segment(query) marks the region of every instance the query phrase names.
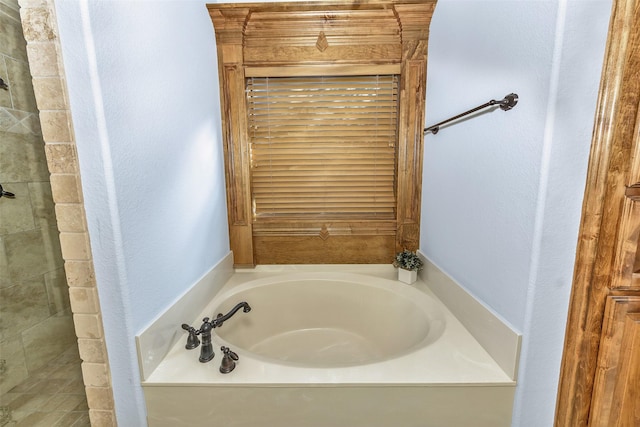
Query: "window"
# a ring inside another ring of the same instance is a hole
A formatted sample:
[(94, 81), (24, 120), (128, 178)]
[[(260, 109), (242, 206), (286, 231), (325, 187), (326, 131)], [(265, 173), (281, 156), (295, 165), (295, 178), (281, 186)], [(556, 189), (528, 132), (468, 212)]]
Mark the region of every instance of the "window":
[(248, 78), (247, 91), (251, 161), (252, 208), (254, 223), (263, 218), (320, 218), (395, 219), (395, 168), (398, 104), (398, 80), (396, 75)]

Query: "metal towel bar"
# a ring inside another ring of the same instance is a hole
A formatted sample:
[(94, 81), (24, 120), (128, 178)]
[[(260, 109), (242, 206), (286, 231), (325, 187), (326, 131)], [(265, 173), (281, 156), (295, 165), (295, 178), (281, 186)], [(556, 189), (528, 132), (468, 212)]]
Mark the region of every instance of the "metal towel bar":
[(491, 100), (488, 102), (477, 107), (455, 116), (436, 124), (426, 128), (424, 130), (425, 133), (430, 131), (433, 135), (434, 134), (438, 133), (440, 126), (468, 115), (490, 106), (497, 105), (504, 111), (507, 111), (511, 109), (517, 104), (518, 100), (518, 95), (514, 93), (510, 93), (512, 94), (506, 95), (501, 101)]

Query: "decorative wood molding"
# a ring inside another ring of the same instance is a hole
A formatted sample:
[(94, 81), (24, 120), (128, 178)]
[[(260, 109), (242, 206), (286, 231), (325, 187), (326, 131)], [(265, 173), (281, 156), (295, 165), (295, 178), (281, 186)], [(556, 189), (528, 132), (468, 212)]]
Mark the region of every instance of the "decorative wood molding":
[[(593, 406), (590, 413), (589, 426), (600, 426), (605, 427), (621, 425), (630, 426), (639, 425), (638, 421), (629, 423), (620, 423), (621, 420), (630, 418), (634, 402), (640, 402), (640, 400), (629, 400), (629, 394), (626, 389), (626, 385), (631, 385), (631, 389), (637, 393), (640, 389), (639, 378), (636, 373), (635, 387), (626, 380), (634, 377), (630, 371), (630, 365), (640, 365), (640, 309), (640, 296), (611, 296), (607, 298), (597, 368), (594, 381)], [(636, 399), (640, 397), (635, 393)]]
[[(609, 296), (615, 293), (634, 295), (632, 276), (633, 259), (627, 255), (631, 243), (633, 255), (637, 249), (637, 229), (640, 225), (640, 220), (631, 200), (625, 197), (627, 185), (639, 181), (637, 174), (640, 167), (637, 136), (640, 96), (640, 0), (614, 0), (597, 109), (586, 186), (566, 333), (556, 412), (555, 426), (614, 425), (610, 424), (591, 424), (592, 399), (598, 399), (602, 392), (594, 388), (603, 326), (603, 316)], [(594, 408), (602, 403), (594, 401)]]
[[(237, 266), (252, 266), (258, 263), (389, 263), (398, 249), (418, 249), (419, 238), (427, 50), (429, 26), (436, 0), (364, 0), (356, 2), (330, 1), (223, 4), (209, 4), (208, 9), (216, 32), (223, 117), (222, 121), (225, 152), (225, 166), (231, 249)], [(380, 224), (364, 221), (331, 221), (327, 219), (286, 223), (259, 223), (253, 221), (250, 187), (249, 140), (247, 133), (247, 110), (243, 86), (246, 76), (264, 77), (373, 74), (400, 74), (398, 164), (396, 217)]]
[(626, 187), (625, 194), (625, 196), (635, 202), (640, 201), (640, 182), (636, 183)]

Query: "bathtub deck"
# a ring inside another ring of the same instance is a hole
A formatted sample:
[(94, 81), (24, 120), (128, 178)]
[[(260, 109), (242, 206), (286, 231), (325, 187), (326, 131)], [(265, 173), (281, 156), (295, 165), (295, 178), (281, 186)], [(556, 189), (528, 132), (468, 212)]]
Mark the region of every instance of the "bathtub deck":
[[(184, 348), (186, 332), (142, 384), (147, 402), (149, 425), (153, 427), (194, 425), (210, 416), (217, 423), (224, 423), (229, 426), (326, 427), (356, 426), (377, 427), (401, 426), (440, 427), (471, 425), (478, 427), (510, 426), (515, 382), (492, 358), (446, 307), (442, 306), (447, 325), (443, 334), (435, 343), (395, 359), (360, 366), (321, 368), (289, 366), (239, 353), (240, 359), (234, 371), (226, 375), (219, 372), (221, 353), (214, 340), (215, 359), (207, 363), (198, 362), (200, 349), (188, 350)], [(246, 281), (284, 273), (293, 267), (282, 266), (234, 274), (221, 291)], [(349, 271), (395, 280), (395, 270), (386, 266), (374, 269), (369, 266), (352, 266)], [(419, 281), (412, 285), (436, 299), (426, 283)], [(210, 316), (213, 309), (209, 304), (194, 319)], [(295, 267), (295, 271), (307, 271), (310, 267)], [(195, 402), (208, 402), (205, 408)]]
[[(283, 385), (316, 386), (325, 384), (374, 385), (481, 385), (510, 386), (516, 384), (499, 366), (445, 306), (441, 306), (446, 318), (447, 326), (442, 337), (432, 345), (396, 359), (360, 366), (325, 368), (316, 368), (289, 366), (245, 356), (241, 353), (238, 365), (232, 373), (226, 375), (219, 373), (218, 369), (221, 358), (219, 348), (214, 348), (217, 356), (210, 362), (201, 364), (198, 360), (200, 349), (188, 350), (184, 348), (186, 336), (174, 345), (159, 365), (144, 383), (145, 386), (164, 385), (197, 386), (234, 385)], [(285, 267), (235, 274), (220, 292), (243, 282), (272, 275), (280, 275)], [(377, 270), (365, 270), (369, 274), (394, 280), (396, 270), (381, 268)], [(419, 281), (412, 285), (436, 299), (424, 282)], [(211, 315), (213, 308), (209, 304), (196, 319)], [(297, 267), (297, 271), (305, 267)]]

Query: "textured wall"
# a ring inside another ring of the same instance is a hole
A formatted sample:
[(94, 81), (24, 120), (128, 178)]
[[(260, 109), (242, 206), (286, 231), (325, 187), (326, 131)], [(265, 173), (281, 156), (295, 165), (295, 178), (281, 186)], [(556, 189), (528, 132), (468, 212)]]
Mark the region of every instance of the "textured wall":
[(82, 180), (82, 185), (110, 365), (118, 423), (122, 426), (144, 426), (145, 416), (134, 341), (134, 337), (229, 252), (222, 154), (216, 56), (213, 29), (203, 1), (125, 2), (55, 2)]
[(470, 1), (440, 0), (431, 26), (427, 94), (427, 126), (452, 114), (513, 92), (519, 93), (520, 102), (512, 111), (487, 113), (441, 130), (438, 134), (425, 136), (425, 162), (421, 248), (425, 254), (465, 288), (524, 334), (513, 426), (549, 426), (552, 422), (579, 222), (597, 93), (611, 7), (611, 0), (577, 1)]

